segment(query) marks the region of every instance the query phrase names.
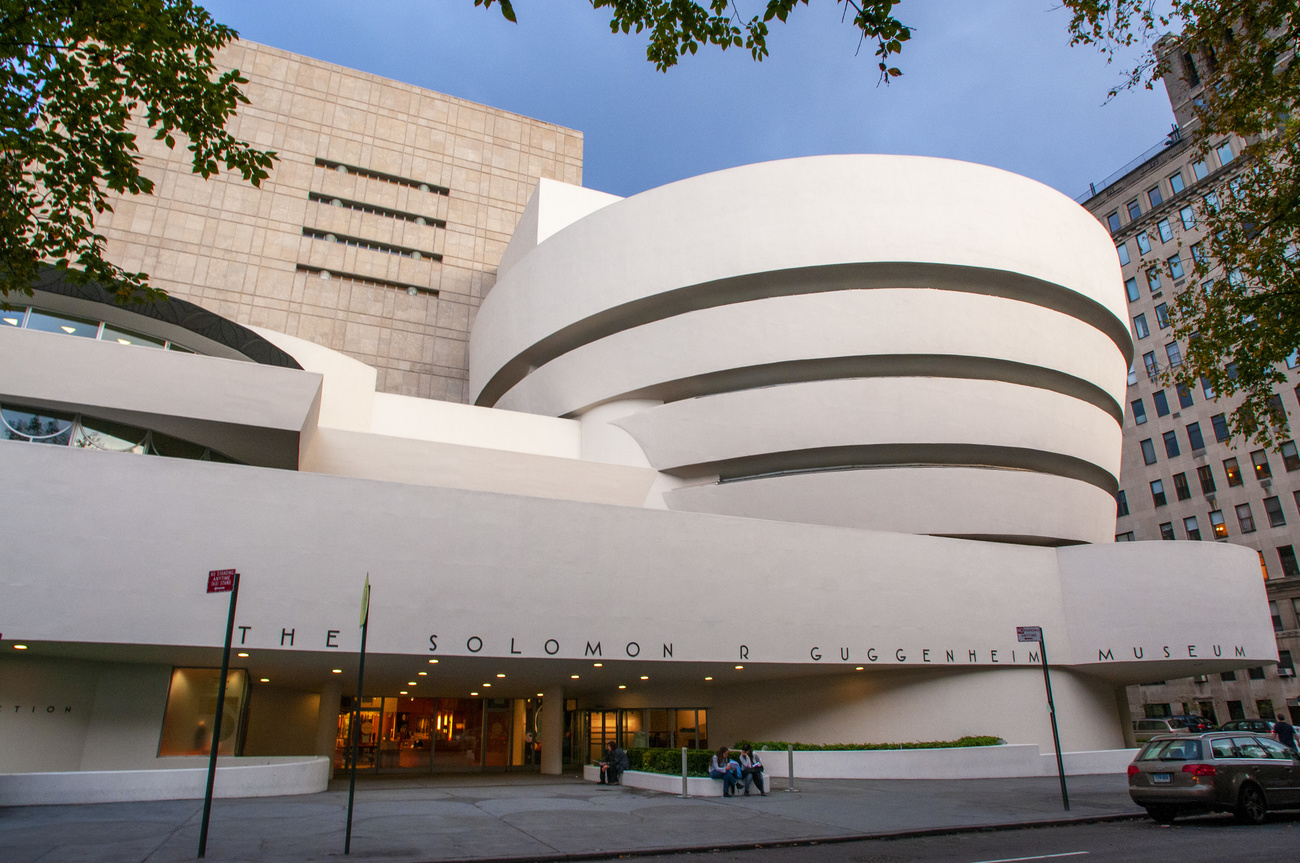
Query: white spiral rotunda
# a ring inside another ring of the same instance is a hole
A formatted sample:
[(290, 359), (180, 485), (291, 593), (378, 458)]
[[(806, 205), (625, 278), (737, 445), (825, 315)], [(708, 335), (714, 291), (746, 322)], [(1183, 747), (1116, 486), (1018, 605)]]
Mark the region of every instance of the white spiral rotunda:
[(523, 217), (475, 323), (471, 344), (471, 397), (480, 405), (583, 420), (585, 447), (606, 443), (592, 458), (650, 465), (662, 474), (649, 505), (766, 519), (1052, 545), (1113, 539), (1126, 373), (1132, 357), (1119, 266), (1106, 230), (1072, 201), (1037, 182), (986, 166), (920, 157), (854, 155), (807, 158), (752, 165), (696, 177), (623, 199), (543, 180)]

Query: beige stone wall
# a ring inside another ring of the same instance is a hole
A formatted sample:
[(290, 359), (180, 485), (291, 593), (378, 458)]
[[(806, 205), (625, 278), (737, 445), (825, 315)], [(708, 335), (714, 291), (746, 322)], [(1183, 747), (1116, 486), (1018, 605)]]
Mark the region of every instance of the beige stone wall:
[[(206, 181), (191, 172), (182, 139), (173, 152), (143, 133), (144, 173), (157, 183), (153, 196), (118, 199), (96, 227), (108, 238), (109, 258), (128, 269), (148, 271), (157, 286), (239, 322), (274, 329), (339, 350), (377, 368), (379, 391), (464, 402), (468, 332), (479, 303), (494, 282), (496, 266), (538, 177), (581, 184), (583, 139), (578, 132), (249, 42), (237, 42), (220, 55), (221, 66), (239, 69), (251, 81), (242, 88), (251, 101), (231, 123), (232, 134), (278, 153), (278, 164), (260, 190), (225, 174)], [(410, 186), (316, 164), (317, 158), (412, 180)], [(421, 252), (421, 258), (338, 241), (348, 237)], [(335, 199), (407, 214), (405, 218), (329, 204)], [(331, 234), (336, 240), (304, 235), (304, 229)], [(309, 200), (310, 192), (326, 197), (327, 202)]]

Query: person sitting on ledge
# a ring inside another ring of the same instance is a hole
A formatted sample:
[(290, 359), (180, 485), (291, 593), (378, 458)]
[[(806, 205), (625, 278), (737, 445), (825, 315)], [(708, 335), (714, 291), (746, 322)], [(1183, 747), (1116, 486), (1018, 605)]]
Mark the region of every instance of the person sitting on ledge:
[(709, 771), (709, 777), (716, 779), (722, 779), (724, 783), (724, 797), (733, 796), (735, 786), (739, 783), (740, 773), (739, 765), (728, 758), (729, 748), (722, 745), (711, 759)]
[(741, 773), (744, 781), (744, 795), (749, 796), (751, 780), (756, 784), (760, 796), (766, 796), (763, 780), (763, 765), (748, 743), (742, 746), (740, 758)]
[(600, 770), (600, 777), (599, 784), (616, 785), (620, 784), (621, 774), (630, 766), (628, 757), (624, 749), (616, 747), (613, 741), (606, 743), (605, 760), (599, 762)]

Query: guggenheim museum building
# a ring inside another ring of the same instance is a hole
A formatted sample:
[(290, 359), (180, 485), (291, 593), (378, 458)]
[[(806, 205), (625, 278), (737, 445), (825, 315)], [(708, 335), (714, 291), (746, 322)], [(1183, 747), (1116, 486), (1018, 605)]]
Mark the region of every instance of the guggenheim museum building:
[(204, 183), (158, 142), (144, 144), (156, 197), (118, 200), (100, 227), (116, 262), (149, 272), (169, 299), (126, 307), (53, 271), (0, 315), (0, 470), (6, 493), (0, 611), (0, 773), (130, 770), (188, 763), (209, 750), (229, 594), (205, 592), (209, 570), (242, 574), (219, 752), (244, 757), (325, 755), (341, 766), (357, 682), (361, 586), (372, 587), (358, 767), (379, 773), (528, 769), (553, 773), (587, 760), (604, 745), (714, 747), (741, 739), (878, 743), (988, 735), (1052, 750), (1038, 644), (1017, 641), (1017, 626), (1041, 626), (1049, 653), (1063, 749), (1116, 750), (1131, 740), (1125, 685), (1277, 662), (1256, 553), (1220, 542), (1114, 542), (1124, 392), (1133, 350), (1116, 247), (1094, 216), (1051, 188), (1001, 170), (942, 159), (871, 155), (822, 156), (736, 167), (621, 198), (582, 187), (580, 133), (243, 41), (222, 56), (253, 81), (233, 132), (280, 155), (262, 190), (223, 177)]

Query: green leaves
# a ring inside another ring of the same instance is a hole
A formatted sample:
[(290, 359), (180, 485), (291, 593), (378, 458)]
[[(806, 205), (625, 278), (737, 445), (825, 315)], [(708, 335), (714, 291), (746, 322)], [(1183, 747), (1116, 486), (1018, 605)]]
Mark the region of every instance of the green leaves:
[(40, 268), (52, 264), (70, 269), (75, 277), (97, 280), (124, 302), (155, 298), (161, 293), (148, 286), (146, 273), (128, 273), (104, 259), (104, 238), (94, 232), (94, 216), (111, 210), (108, 194), (149, 194), (154, 184), (139, 171), (141, 159), (134, 134), (127, 130), (134, 118), (141, 118), (168, 147), (185, 140), (195, 172), (207, 177), (225, 168), (257, 186), (267, 176), (275, 157), (235, 139), (223, 127), (245, 98), (237, 86), (248, 82), (235, 71), (219, 74), (214, 64), (215, 51), (237, 36), (188, 0), (0, 0), (0, 297), (14, 291), (28, 294)]

